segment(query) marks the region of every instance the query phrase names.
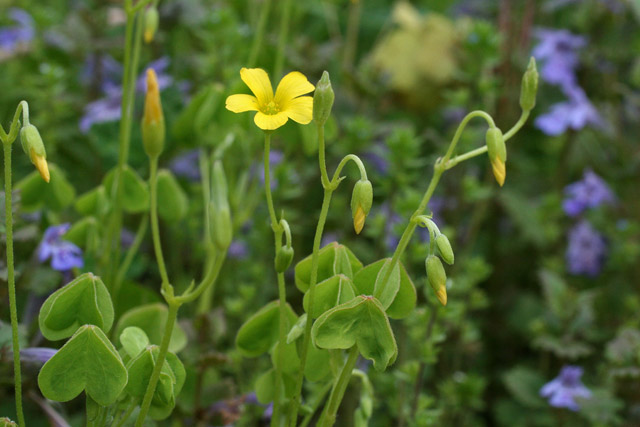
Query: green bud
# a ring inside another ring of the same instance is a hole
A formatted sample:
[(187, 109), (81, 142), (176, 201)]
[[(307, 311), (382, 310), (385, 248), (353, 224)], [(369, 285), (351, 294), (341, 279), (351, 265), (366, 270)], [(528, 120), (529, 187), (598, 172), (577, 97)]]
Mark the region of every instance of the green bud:
[(503, 162), (506, 162), (507, 158), (506, 144), (505, 144), (503, 135), (500, 129), (496, 127), (492, 127), (487, 130), (486, 135), (486, 142), (488, 149), (488, 153), (491, 160), (495, 159), (499, 159)]
[(289, 247), (283, 244), (278, 250), (276, 254), (275, 261), (275, 268), (277, 273), (282, 273), (286, 271), (290, 265), (292, 261), (294, 255), (294, 251), (292, 247)]
[(520, 106), (523, 111), (530, 111), (535, 107), (537, 90), (538, 88), (538, 75), (535, 58), (531, 56), (527, 69), (524, 74), (522, 80), (520, 98)]
[(157, 9), (154, 4), (146, 9), (144, 17), (144, 37), (145, 43), (150, 43), (153, 39), (158, 27), (159, 19), (159, 14)]
[(313, 101), (313, 120), (319, 125), (324, 125), (330, 116), (335, 96), (330, 81), (328, 72), (324, 71), (321, 78), (316, 85)]
[(449, 240), (446, 235), (440, 234), (436, 237), (435, 242), (437, 247), (443, 260), (448, 264), (451, 265), (454, 263), (454, 254)]
[(34, 125), (28, 124), (22, 128), (20, 132), (21, 144), (24, 151), (29, 157), (31, 161), (39, 172), (43, 180), (48, 183), (50, 179), (50, 175), (48, 165), (46, 159), (46, 151), (41, 137), (38, 130)]
[(351, 204), (352, 216), (356, 233), (360, 233), (364, 225), (365, 220), (372, 206), (373, 192), (371, 183), (368, 179), (362, 180), (361, 178), (355, 185), (352, 194)]
[(188, 199), (184, 191), (180, 186), (173, 174), (169, 170), (163, 169), (158, 172), (157, 180), (158, 196), (159, 201), (158, 208), (158, 213), (165, 221), (172, 222), (178, 222), (186, 215), (188, 207)]
[(142, 125), (142, 137), (144, 149), (147, 155), (151, 158), (157, 158), (162, 152), (164, 148), (165, 136), (165, 124), (156, 73), (152, 68), (148, 68), (146, 75), (146, 82), (147, 88)]
[(212, 182), (213, 202), (219, 207), (228, 207), (228, 189), (226, 177), (222, 162), (219, 160), (215, 160), (213, 167)]
[(446, 286), (446, 274), (442, 263), (438, 257), (430, 254), (427, 258), (425, 263), (428, 281), (435, 292), (440, 302), (445, 306), (447, 301)]
[(209, 215), (211, 238), (212, 241), (217, 248), (222, 251), (228, 249), (231, 243), (233, 231), (232, 230), (232, 224), (230, 211), (228, 207), (218, 207), (211, 201), (209, 208)]

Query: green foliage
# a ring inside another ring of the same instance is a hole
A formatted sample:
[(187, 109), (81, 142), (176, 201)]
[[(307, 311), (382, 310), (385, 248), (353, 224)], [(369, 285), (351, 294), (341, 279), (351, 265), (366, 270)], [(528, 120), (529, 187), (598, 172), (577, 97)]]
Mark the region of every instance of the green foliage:
[[(148, 210), (149, 204), (149, 192), (147, 183), (132, 169), (127, 166), (123, 169), (122, 180), (122, 195), (123, 193), (122, 203), (124, 210), (131, 213), (138, 213)], [(116, 171), (114, 168), (106, 174), (103, 183), (107, 195), (113, 194), (113, 182)]]
[[(241, 327), (238, 332), (235, 340), (236, 346), (246, 357), (254, 357), (268, 352), (277, 341), (280, 320), (279, 317), (279, 301), (273, 301), (262, 308), (248, 319)], [(291, 326), (297, 321), (297, 316), (291, 307), (287, 303), (287, 320)]]
[[(151, 344), (160, 345), (165, 326), (167, 320), (168, 310), (166, 306), (160, 303), (154, 303), (140, 306), (130, 310), (123, 314), (120, 318), (115, 329), (115, 336), (120, 337), (126, 328), (131, 327), (138, 327), (146, 334)], [(176, 353), (182, 350), (187, 344), (187, 338), (185, 332), (177, 323), (173, 329), (169, 346), (169, 350)]]

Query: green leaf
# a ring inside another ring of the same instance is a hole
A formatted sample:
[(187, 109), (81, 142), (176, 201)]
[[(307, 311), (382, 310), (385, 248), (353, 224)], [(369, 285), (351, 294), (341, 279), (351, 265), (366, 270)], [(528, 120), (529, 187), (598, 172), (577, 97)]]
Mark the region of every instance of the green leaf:
[(39, 315), (39, 324), (42, 334), (48, 339), (53, 341), (63, 339), (73, 335), (80, 326), (86, 324), (95, 325), (106, 332), (110, 330), (114, 320), (114, 311), (109, 292), (100, 278), (90, 273), (84, 273), (49, 296), (42, 306)]
[(404, 266), (401, 262), (397, 262), (400, 267), (400, 285), (392, 304), (386, 310), (388, 317), (395, 319), (401, 319), (407, 317), (412, 312), (416, 305), (417, 299), (416, 289)]
[[(356, 257), (347, 247), (336, 242), (331, 242), (319, 251), (318, 258), (318, 266), (317, 283), (325, 280), (337, 274), (344, 274), (350, 278), (362, 268), (362, 264)], [(298, 263), (295, 268), (295, 283), (299, 290), (304, 293), (308, 290), (311, 276), (312, 256), (311, 254)]]
[(128, 327), (124, 329), (119, 338), (122, 345), (124, 349), (130, 357), (134, 358), (144, 350), (149, 344), (149, 340), (146, 334), (143, 330), (138, 327), (132, 326), (134, 327)]
[(539, 396), (539, 391), (546, 381), (538, 373), (530, 369), (523, 367), (516, 367), (506, 372), (503, 376), (503, 382), (514, 398), (524, 405), (533, 408), (545, 407), (548, 404)]
[[(316, 318), (326, 311), (340, 304), (350, 301), (356, 296), (353, 283), (348, 277), (343, 274), (338, 274), (317, 284), (314, 297), (314, 306), (311, 317)], [(304, 294), (303, 303), (305, 311), (309, 312), (309, 293)]]
[(43, 365), (38, 377), (38, 384), (44, 396), (48, 399), (63, 402), (69, 401), (79, 395), (84, 390), (94, 401), (103, 406), (108, 406), (115, 402), (127, 383), (127, 371), (120, 357), (101, 329), (93, 325), (83, 325), (72, 337), (53, 357)]
[(17, 183), (15, 187), (21, 192), (21, 203), (24, 209), (29, 211), (34, 210), (44, 205), (55, 211), (60, 211), (72, 203), (75, 197), (75, 189), (66, 178), (63, 172), (54, 163), (49, 163), (50, 178), (50, 182), (46, 183), (40, 176), (38, 171), (34, 171)]
[(158, 190), (158, 212), (161, 218), (168, 222), (176, 222), (182, 219), (186, 215), (188, 206), (188, 199), (183, 189), (181, 188), (173, 174), (169, 170), (163, 169), (158, 172), (157, 180)]
[(308, 351), (304, 374), (306, 379), (311, 382), (319, 382), (330, 376), (331, 371), (329, 350), (317, 348), (310, 344)]
[[(120, 319), (117, 325), (115, 336), (120, 337), (125, 328), (132, 326), (137, 326), (145, 332), (151, 344), (160, 345), (162, 340), (163, 335), (168, 313), (167, 307), (161, 303), (154, 303), (135, 308), (126, 312)], [(185, 333), (177, 322), (174, 326), (169, 346), (169, 350), (176, 353), (183, 349), (187, 343), (187, 338)]]
[(326, 312), (315, 321), (312, 330), (312, 336), (316, 346), (328, 349), (347, 349), (356, 344), (360, 352), (364, 357), (373, 361), (375, 369), (381, 371), (394, 361), (397, 355), (397, 345), (388, 319), (381, 304), (376, 298), (368, 296), (358, 296), (351, 301), (336, 307)]
[[(147, 183), (133, 170), (129, 166), (125, 166), (122, 175), (122, 193), (123, 197), (122, 201), (123, 209), (130, 213), (137, 213), (146, 211), (149, 206), (149, 193)], [(104, 178), (103, 183), (107, 195), (112, 195), (114, 178), (116, 169), (112, 169)]]
[(106, 211), (108, 207), (108, 198), (106, 194), (104, 186), (101, 185), (85, 193), (77, 198), (74, 205), (75, 209), (82, 215), (86, 216), (93, 215), (100, 216), (100, 214)]
[[(275, 394), (276, 375), (274, 369), (270, 369), (259, 377), (256, 381), (255, 387), (256, 391), (256, 396), (259, 402), (263, 404), (268, 404), (274, 400)], [(280, 395), (286, 397), (292, 397), (295, 390), (295, 378), (286, 373), (283, 373), (283, 380), (284, 390), (280, 389)]]
[[(382, 280), (388, 268), (390, 262), (390, 258), (386, 258), (378, 261), (365, 267), (357, 273), (354, 279), (354, 284), (359, 294), (364, 295), (376, 295), (378, 291), (382, 286)], [(400, 270), (399, 265), (396, 265), (380, 297), (380, 301), (386, 311), (389, 308), (400, 288)]]
[(97, 229), (97, 222), (95, 218), (91, 216), (86, 216), (80, 220), (73, 224), (73, 225), (64, 235), (63, 239), (71, 242), (83, 248), (87, 248), (88, 239)]
[(288, 333), (286, 342), (288, 344), (296, 340), (304, 334), (304, 330), (306, 326), (307, 318), (307, 313), (303, 313), (298, 319), (294, 325), (293, 325)]
[[(269, 351), (278, 340), (279, 326), (279, 301), (274, 301), (269, 303), (252, 316), (241, 326), (236, 337), (236, 345), (242, 354), (248, 357), (254, 357), (260, 355)], [(297, 316), (288, 303), (286, 309), (288, 321), (287, 329), (296, 322)]]

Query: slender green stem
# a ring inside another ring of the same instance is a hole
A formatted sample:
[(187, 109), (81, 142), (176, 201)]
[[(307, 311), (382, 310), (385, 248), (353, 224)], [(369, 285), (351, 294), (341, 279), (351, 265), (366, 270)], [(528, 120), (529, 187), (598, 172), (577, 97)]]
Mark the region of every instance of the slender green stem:
[(12, 194), (12, 174), (11, 155), (12, 143), (6, 140), (3, 143), (4, 152), (5, 204), (6, 252), (7, 270), (7, 280), (9, 297), (11, 328), (12, 326), (12, 346), (14, 366), (15, 399), (16, 405), (16, 410), (19, 426), (24, 427), (25, 423), (22, 401), (22, 391), (18, 323), (15, 282), (13, 242)]
[(112, 294), (112, 299), (117, 302), (119, 291), (125, 276), (143, 240), (147, 230), (148, 224), (148, 218), (145, 214), (141, 220), (133, 242), (129, 248), (121, 265), (120, 266), (114, 282)]
[(335, 171), (332, 179), (331, 184), (335, 189), (339, 183), (340, 179), (340, 174), (342, 170), (346, 165), (349, 161), (353, 161), (358, 166), (362, 181), (368, 179), (366, 171), (364, 165), (359, 157), (353, 154), (349, 154), (344, 157), (339, 164)]
[(162, 288), (163, 290), (170, 286), (169, 280), (164, 259), (160, 237), (158, 216), (157, 213), (157, 174), (158, 158), (150, 158), (150, 206), (150, 211), (154, 248), (158, 266), (162, 282)]
[(357, 0), (350, 2), (345, 45), (343, 57), (343, 68), (350, 71), (354, 64), (357, 47), (360, 19), (362, 4), (362, 0)]
[(284, 63), (284, 53), (288, 36), (292, 4), (292, 0), (284, 0), (282, 3), (282, 14), (280, 24), (280, 30), (274, 70), (274, 75), (277, 79), (281, 77)]
[(314, 415), (318, 409), (320, 405), (324, 400), (326, 396), (332, 388), (332, 383), (328, 382), (322, 389), (314, 403), (313, 403), (309, 412), (305, 417), (299, 427), (306, 427), (311, 421)]
[(258, 24), (252, 45), (248, 62), (249, 67), (254, 67), (256, 63), (261, 46), (262, 46), (263, 40), (272, 0), (264, 0), (260, 13)]
[[(273, 415), (271, 421), (272, 426), (280, 425), (281, 411), (280, 391), (283, 385), (282, 370), (284, 363), (284, 347), (286, 340), (286, 293), (284, 277), (284, 272), (277, 273), (279, 301), (279, 339), (277, 353), (278, 351), (278, 362), (275, 367), (276, 377), (276, 390), (274, 398)], [(274, 233), (274, 240), (275, 256), (281, 245), (282, 235), (284, 230), (277, 219), (273, 202), (270, 184), (270, 147), (271, 133), (265, 132), (264, 155), (264, 177), (265, 191), (271, 223), (271, 227)]]
[(136, 13), (141, 10), (141, 9), (153, 1), (151, 0), (141, 0), (131, 9), (131, 13)]
[(117, 423), (113, 423), (115, 427), (122, 427), (124, 424), (129, 418), (137, 406), (136, 402), (134, 399), (122, 416), (122, 417)]
[(518, 132), (527, 120), (530, 114), (530, 111), (522, 111), (520, 118), (508, 132), (504, 134), (503, 138), (504, 138), (505, 142)]
[(353, 370), (357, 361), (359, 354), (357, 346), (354, 346), (349, 350), (348, 357), (342, 370), (334, 385), (329, 398), (329, 401), (321, 418), (317, 426), (326, 427), (330, 427), (334, 425), (336, 419), (336, 415), (343, 398), (345, 392), (351, 378)]
[(160, 375), (162, 367), (164, 364), (166, 356), (171, 339), (171, 337), (177, 318), (178, 311), (180, 307), (180, 303), (176, 303), (174, 300), (168, 301), (168, 312), (166, 324), (159, 351), (151, 377), (143, 399), (139, 414), (136, 420), (135, 427), (142, 427), (143, 424), (149, 410), (151, 403)]
[(330, 183), (327, 171), (325, 153), (324, 124), (317, 124), (318, 143), (319, 165), (321, 176), (321, 181), (324, 189), (328, 189), (330, 187)]
[(211, 295), (213, 295), (213, 288), (225, 259), (226, 259), (226, 251), (223, 252), (217, 255), (208, 272), (197, 287), (192, 291), (186, 292), (182, 295), (175, 297), (175, 300), (181, 304), (190, 302), (196, 299), (206, 290), (212, 287)]

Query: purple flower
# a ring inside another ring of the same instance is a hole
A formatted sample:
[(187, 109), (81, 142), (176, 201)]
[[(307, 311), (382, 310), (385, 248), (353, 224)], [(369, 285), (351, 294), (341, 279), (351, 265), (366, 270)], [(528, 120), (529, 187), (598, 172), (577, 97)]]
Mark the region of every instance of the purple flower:
[(566, 196), (563, 202), (563, 208), (566, 214), (571, 217), (575, 217), (588, 208), (594, 208), (603, 204), (610, 204), (614, 202), (614, 195), (606, 182), (592, 171), (588, 169), (584, 173), (582, 180), (571, 184), (566, 187), (564, 191)]
[(248, 253), (248, 248), (245, 242), (238, 240), (233, 240), (230, 245), (227, 253), (230, 259), (243, 259), (247, 257)]
[[(101, 98), (86, 105), (84, 109), (84, 114), (79, 123), (80, 130), (86, 134), (93, 124), (111, 122), (119, 120), (121, 116), (122, 87), (110, 82), (115, 82), (117, 77), (112, 75), (121, 73), (118, 69), (111, 64), (111, 71), (103, 67), (103, 71), (110, 74), (104, 76), (104, 83), (102, 89), (106, 97)], [(169, 59), (164, 57), (148, 64), (146, 68), (153, 68), (157, 74), (158, 84), (161, 91), (169, 86), (173, 81), (172, 77), (165, 73), (169, 63)], [(143, 72), (136, 82), (136, 91), (139, 93), (144, 93), (145, 87), (145, 76)]]
[(199, 163), (200, 151), (199, 149), (193, 149), (177, 156), (172, 159), (168, 168), (176, 175), (185, 178), (191, 181), (199, 181), (201, 178)]
[(86, 58), (80, 79), (86, 85), (90, 84), (96, 75), (100, 76), (101, 88), (104, 93), (108, 93), (111, 89), (119, 87), (119, 83), (121, 79), (123, 69), (122, 65), (111, 56), (107, 54), (100, 54), (94, 53)]
[(9, 53), (13, 52), (22, 44), (29, 43), (35, 36), (34, 22), (30, 14), (25, 11), (25, 10), (17, 8), (11, 8), (8, 13), (9, 17), (17, 24), (14, 26), (4, 27), (0, 28), (0, 49)]
[(542, 397), (548, 398), (549, 404), (554, 407), (561, 408), (567, 408), (575, 412), (580, 409), (579, 405), (575, 402), (574, 398), (578, 397), (587, 399), (591, 397), (591, 391), (585, 387), (581, 380), (583, 369), (577, 366), (568, 365), (563, 367), (558, 376), (541, 388), (540, 393)]
[(600, 272), (606, 252), (606, 244), (603, 236), (594, 229), (589, 222), (585, 220), (580, 220), (569, 232), (569, 240), (566, 257), (568, 271), (572, 274), (577, 275), (586, 275), (594, 277)]
[(389, 169), (390, 167), (388, 158), (389, 156), (389, 151), (386, 146), (381, 144), (377, 144), (372, 150), (364, 154), (363, 158), (367, 160), (380, 175), (385, 176), (389, 175)]
[(20, 354), (22, 362), (32, 363), (43, 364), (47, 362), (52, 356), (56, 354), (58, 350), (49, 348), (32, 347), (34, 348), (25, 348), (20, 350)]
[(586, 38), (575, 35), (566, 30), (540, 29), (536, 31), (535, 36), (539, 39), (539, 43), (534, 49), (532, 53), (535, 58), (541, 63), (540, 74), (541, 78), (548, 83), (566, 88), (571, 87), (576, 85), (576, 81), (575, 70), (578, 64), (578, 58), (577, 51), (586, 45)]
[(51, 226), (45, 231), (43, 239), (38, 248), (38, 258), (41, 263), (51, 258), (51, 267), (55, 270), (64, 272), (70, 270), (75, 267), (82, 268), (84, 264), (82, 256), (82, 250), (74, 244), (70, 242), (60, 239), (70, 228), (70, 224), (66, 223), (58, 226)]
[(568, 129), (579, 130), (590, 124), (597, 127), (601, 127), (603, 122), (598, 112), (591, 103), (582, 89), (577, 87), (567, 88), (568, 100), (553, 105), (548, 113), (538, 116), (535, 121), (535, 126), (548, 135), (555, 136), (562, 134)]

